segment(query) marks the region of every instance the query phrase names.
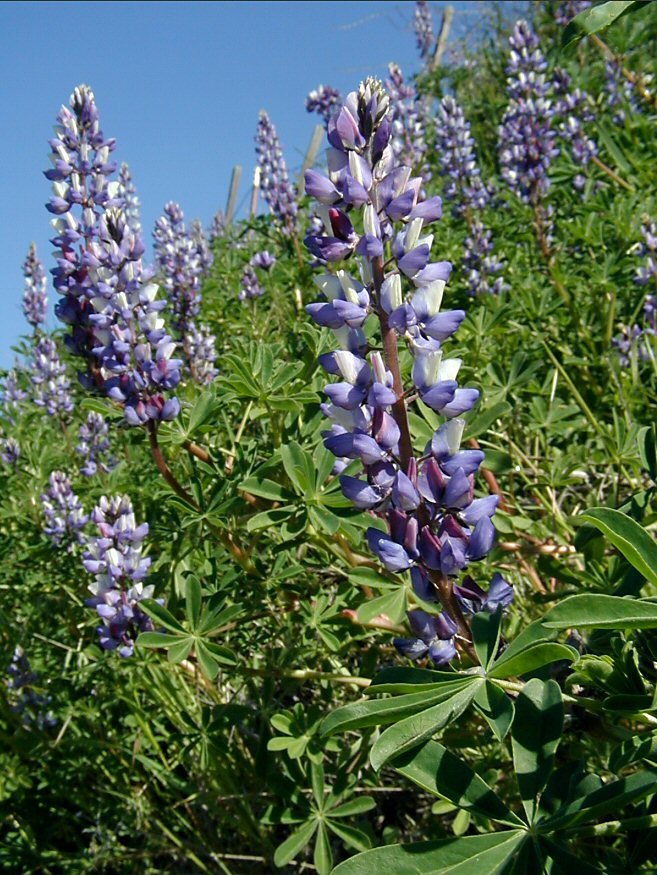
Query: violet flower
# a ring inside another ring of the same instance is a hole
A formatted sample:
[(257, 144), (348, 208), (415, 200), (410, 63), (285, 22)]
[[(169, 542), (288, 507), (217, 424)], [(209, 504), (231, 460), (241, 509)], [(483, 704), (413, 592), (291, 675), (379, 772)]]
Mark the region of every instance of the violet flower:
[(591, 0), (564, 0), (564, 2), (559, 2), (555, 11), (555, 19), (556, 23), (564, 27), (568, 25), (575, 17), (583, 11), (591, 6)]
[(40, 336), (33, 350), (33, 356), (31, 380), (34, 386), (34, 402), (39, 406), (45, 408), (49, 416), (64, 417), (73, 410), (73, 404), (70, 392), (70, 381), (66, 375), (66, 368), (60, 359), (54, 339), (47, 336)]
[(309, 92), (306, 98), (305, 107), (308, 113), (315, 113), (321, 117), (327, 127), (330, 116), (342, 102), (340, 92), (336, 89), (329, 85), (320, 84), (317, 88)]
[[(443, 293), (452, 267), (448, 262), (430, 262), (433, 237), (429, 227), (441, 217), (441, 198), (423, 199), (421, 177), (413, 177), (411, 168), (399, 163), (390, 142), (392, 134), (388, 95), (379, 81), (370, 78), (346, 98), (343, 108), (329, 122), (328, 178), (311, 170), (306, 173), (307, 189), (319, 198), (318, 214), (323, 217), (323, 233), (309, 234), (305, 242), (311, 253), (337, 263), (352, 259), (352, 270), (342, 267), (315, 277), (323, 299), (306, 307), (316, 324), (332, 330), (339, 348), (320, 357), (321, 366), (336, 380), (325, 387), (329, 401), (321, 406), (331, 425), (324, 433), (324, 444), (343, 466), (345, 460), (360, 460), (363, 476), (341, 475), (342, 492), (356, 506), (383, 518), (387, 529), (370, 528), (367, 533), (369, 547), (389, 571), (399, 573), (409, 570), (419, 599), (438, 599), (438, 582), (450, 586), (464, 568), (488, 554), (494, 542), (493, 516), (498, 497), (474, 498), (474, 476), (484, 458), (483, 452), (458, 449), (465, 422), (460, 417), (475, 405), (479, 391), (458, 386), (457, 377), (462, 360), (445, 358), (442, 346), (458, 328), (466, 313), (441, 309)], [(405, 394), (414, 394), (445, 419), (427, 447), (413, 448), (407, 420)], [(455, 655), (454, 632), (464, 618), (445, 614), (441, 635), (433, 625), (424, 637), (416, 630), (415, 656), (426, 653), (439, 664)], [(402, 339), (413, 358), (413, 393), (398, 385), (397, 345)], [(375, 323), (380, 329), (385, 356), (379, 350)]]
[(428, 107), (422, 105), (413, 84), (405, 81), (401, 68), (392, 62), (389, 66), (389, 77), (386, 81), (386, 87), (390, 96), (390, 118), (392, 122), (392, 134), (390, 143), (398, 163), (410, 166), (421, 175), (425, 183), (431, 179), (431, 172), (426, 160), (427, 147), (425, 127), (425, 119)]
[(82, 474), (88, 477), (94, 476), (100, 470), (105, 473), (109, 473), (116, 465), (116, 460), (111, 456), (108, 425), (104, 417), (99, 413), (93, 411), (88, 414), (86, 421), (79, 426), (79, 442), (75, 450), (81, 455), (84, 463), (80, 469)]
[(32, 243), (29, 248), (27, 256), (23, 266), (23, 272), (25, 279), (23, 298), (23, 312), (28, 322), (35, 330), (45, 325), (47, 309), (47, 285), (44, 267), (37, 255), (36, 245)]
[(128, 164), (122, 163), (119, 170), (117, 196), (123, 200), (126, 219), (131, 231), (136, 235), (141, 234), (140, 210), (141, 206)]
[(267, 113), (263, 109), (260, 113), (255, 140), (257, 160), (261, 173), (261, 191), (274, 216), (280, 223), (285, 234), (292, 234), (296, 232), (296, 218), (298, 210), (295, 189), (289, 180), (287, 166), (276, 130)]
[(63, 471), (53, 471), (50, 476), (48, 489), (41, 496), (42, 507), (45, 519), (44, 532), (50, 539), (54, 546), (59, 546), (66, 542), (69, 552), (75, 543), (84, 543), (83, 530), (89, 519), (84, 513), (80, 500), (77, 495), (73, 492), (69, 476)]
[(425, 63), (429, 60), (433, 53), (435, 44), (432, 15), (427, 0), (417, 0), (415, 8), (414, 19), (414, 27), (416, 38), (416, 44), (421, 58)]
[(166, 302), (156, 300), (157, 286), (147, 283), (151, 274), (142, 267), (143, 241), (130, 228), (116, 182), (109, 181), (117, 166), (109, 160), (116, 143), (103, 136), (93, 92), (87, 85), (80, 85), (72, 94), (69, 108), (61, 107), (54, 137), (50, 142), (52, 167), (45, 175), (53, 182), (53, 196), (46, 207), (58, 217), (53, 222), (57, 234), (52, 242), (58, 248), (57, 267), (52, 271), (55, 287), (62, 297), (55, 309), (59, 319), (69, 326), (66, 342), (72, 352), (86, 359), (87, 371), (79, 377), (85, 387), (103, 393), (123, 406), (127, 424), (134, 425), (175, 418), (179, 410), (177, 398), (167, 395), (180, 381), (180, 362), (172, 358), (175, 347), (166, 333), (160, 313)]
[(12, 712), (20, 717), (24, 726), (35, 726), (39, 729), (53, 728), (58, 722), (49, 708), (53, 698), (39, 691), (40, 682), (38, 674), (32, 670), (30, 663), (22, 647), (18, 644), (14, 649), (11, 662), (7, 670), (7, 678), (6, 682), (9, 704)]
[(137, 525), (129, 496), (116, 496), (109, 498), (103, 496), (91, 514), (91, 520), (97, 527), (97, 536), (88, 539), (83, 556), (83, 566), (96, 579), (88, 587), (93, 596), (85, 602), (95, 609), (102, 623), (97, 629), (102, 649), (117, 650), (122, 657), (132, 657), (135, 639), (141, 631), (153, 631), (153, 624), (140, 606), (141, 601), (152, 596), (154, 587), (143, 583), (152, 561), (142, 555), (143, 541), (148, 533), (148, 523)]
[(12, 437), (0, 439), (0, 458), (4, 463), (6, 465), (15, 469), (20, 458), (20, 446), (17, 440)]

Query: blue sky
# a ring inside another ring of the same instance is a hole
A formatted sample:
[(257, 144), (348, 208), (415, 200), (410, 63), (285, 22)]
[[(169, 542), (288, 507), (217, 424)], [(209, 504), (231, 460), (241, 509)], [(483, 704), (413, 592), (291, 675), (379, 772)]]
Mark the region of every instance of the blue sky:
[[(95, 92), (104, 133), (117, 139), (116, 159), (129, 163), (142, 205), (142, 223), (147, 240), (166, 200), (178, 200), (189, 220), (199, 216), (207, 227), (217, 209), (225, 206), (232, 166), (243, 165), (240, 199), (245, 203), (254, 161), (253, 139), (259, 110), (265, 107), (276, 124), (290, 168), (299, 167), (317, 119), (304, 111), (305, 94), (321, 82), (333, 84), (345, 93), (369, 74), (385, 77), (388, 61), (396, 61), (409, 76), (419, 68), (412, 23), (415, 2), (330, 2), (188, 2), (0, 3), (0, 105), (4, 133), (0, 141), (0, 297), (0, 367), (11, 367), (14, 355), (9, 348), (27, 328), (21, 312), (23, 281), (21, 267), (30, 242), (34, 239), (47, 270), (52, 266), (49, 217), (44, 207), (50, 187), (41, 172), (48, 167), (48, 142), (57, 111), (77, 83), (87, 82)], [(479, 4), (457, 4), (456, 34), (471, 22)], [(432, 3), (436, 27), (443, 3)], [(51, 311), (49, 328), (57, 327)]]

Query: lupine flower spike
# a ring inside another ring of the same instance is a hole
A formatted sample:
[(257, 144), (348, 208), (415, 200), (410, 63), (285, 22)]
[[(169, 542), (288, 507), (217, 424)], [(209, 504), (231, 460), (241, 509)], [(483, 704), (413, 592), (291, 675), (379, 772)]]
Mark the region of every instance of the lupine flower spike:
[(32, 243), (29, 248), (27, 256), (23, 266), (23, 272), (25, 279), (23, 299), (23, 312), (28, 322), (35, 330), (40, 328), (46, 323), (47, 301), (46, 277), (43, 265), (37, 255), (36, 245)]
[(53, 271), (54, 285), (61, 297), (56, 308), (57, 317), (70, 327), (65, 341), (73, 353), (86, 359), (86, 371), (79, 376), (84, 387), (101, 392), (122, 406), (129, 426), (176, 418), (179, 411), (178, 399), (168, 393), (179, 383), (181, 362), (172, 358), (175, 345), (166, 333), (161, 313), (166, 302), (157, 300), (157, 286), (149, 283), (150, 273), (142, 267), (143, 241), (130, 228), (117, 182), (109, 181), (117, 166), (109, 159), (116, 142), (103, 136), (93, 92), (83, 84), (72, 93), (69, 106), (60, 110), (54, 138), (50, 140), (52, 168), (45, 173), (53, 183), (53, 195), (46, 208), (57, 217), (53, 222), (57, 234), (52, 242), (57, 248), (57, 266)]
[[(442, 603), (442, 614), (410, 613), (414, 638), (397, 642), (400, 650), (417, 658), (426, 654), (439, 665), (455, 656), (458, 638), (472, 657), (469, 627), (453, 584), (468, 565), (484, 557), (494, 545), (494, 529), (491, 519), (498, 501), (496, 496), (474, 498), (474, 477), (485, 456), (479, 450), (461, 450), (459, 445), (465, 422), (461, 417), (477, 403), (478, 390), (459, 387), (456, 379), (462, 360), (444, 357), (443, 347), (465, 318), (465, 311), (441, 309), (443, 294), (452, 266), (447, 262), (431, 262), (432, 234), (428, 228), (441, 217), (441, 198), (423, 199), (421, 177), (413, 177), (411, 168), (398, 162), (390, 142), (392, 134), (388, 95), (379, 80), (369, 79), (347, 96), (343, 108), (329, 123), (328, 177), (311, 170), (306, 172), (306, 191), (319, 201), (318, 212), (323, 218), (323, 233), (309, 234), (304, 243), (314, 255), (334, 264), (336, 271), (315, 278), (323, 299), (306, 307), (314, 322), (333, 331), (339, 348), (320, 357), (320, 364), (337, 380), (326, 385), (327, 402), (322, 409), (332, 425), (324, 434), (324, 444), (342, 464), (356, 459), (362, 464), (362, 476), (341, 475), (342, 490), (355, 506), (375, 514), (386, 522), (386, 531), (371, 527), (366, 534), (370, 548), (390, 572), (409, 572), (418, 599)], [(415, 448), (410, 434), (406, 397), (412, 394), (445, 419), (427, 446)], [(413, 357), (412, 392), (402, 384), (397, 351), (401, 339)], [(351, 259), (358, 272), (337, 265)]]

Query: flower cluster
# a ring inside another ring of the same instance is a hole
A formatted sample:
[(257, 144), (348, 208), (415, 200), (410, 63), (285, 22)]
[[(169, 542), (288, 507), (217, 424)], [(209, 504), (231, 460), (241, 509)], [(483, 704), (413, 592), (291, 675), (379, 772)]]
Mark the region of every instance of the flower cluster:
[(265, 250), (254, 254), (244, 269), (241, 281), (241, 287), (237, 298), (241, 301), (254, 299), (263, 295), (265, 291), (256, 273), (255, 268), (268, 272), (272, 269), (276, 261), (275, 256)]
[(29, 248), (27, 256), (23, 266), (23, 272), (25, 280), (23, 299), (23, 311), (28, 323), (37, 329), (45, 324), (47, 309), (47, 285), (44, 267), (37, 255), (36, 245), (32, 243)]
[(5, 413), (11, 420), (11, 411), (19, 406), (21, 402), (27, 398), (27, 393), (20, 388), (17, 370), (14, 368), (7, 372), (2, 389), (2, 406)]
[(557, 98), (555, 106), (555, 114), (560, 117), (559, 134), (562, 139), (569, 144), (572, 158), (575, 164), (585, 167), (599, 152), (596, 142), (585, 132), (584, 123), (593, 121), (595, 117), (588, 94), (577, 88), (572, 89), (572, 79), (565, 70), (558, 68), (554, 71), (554, 91)]
[[(655, 294), (646, 294), (643, 304), (643, 325), (636, 324), (631, 327), (622, 326), (620, 335), (612, 340), (612, 345), (617, 349), (621, 366), (629, 367), (634, 353), (641, 362), (650, 359), (651, 351), (648, 347), (650, 337), (657, 337), (657, 290)], [(645, 263), (637, 267), (634, 281), (639, 287), (657, 283), (657, 223), (649, 216), (644, 214), (641, 229), (643, 241), (635, 246), (634, 252), (641, 258), (645, 258)]]
[(558, 4), (555, 13), (555, 20), (557, 24), (565, 27), (580, 13), (591, 6), (591, 0), (565, 0)]
[(127, 222), (132, 232), (136, 235), (141, 234), (140, 207), (140, 203), (128, 164), (122, 163), (119, 171), (117, 195), (122, 199)]
[(527, 22), (521, 19), (516, 24), (509, 40), (511, 50), (507, 67), (507, 89), (510, 101), (498, 130), (501, 172), (508, 185), (523, 202), (537, 204), (547, 192), (550, 184), (548, 172), (553, 159), (559, 152), (555, 142), (556, 132), (553, 122), (554, 108), (549, 98), (550, 84), (546, 75), (547, 63), (539, 45), (539, 39)]
[(421, 59), (426, 62), (429, 60), (433, 52), (435, 44), (432, 15), (427, 0), (417, 0), (415, 9), (414, 20), (414, 27), (416, 38), (416, 43)]
[(424, 119), (427, 110), (421, 106), (414, 85), (405, 81), (401, 68), (392, 62), (389, 66), (389, 76), (386, 85), (390, 98), (390, 116), (392, 123), (392, 134), (390, 143), (396, 158), (399, 163), (411, 166), (415, 172), (420, 173), (425, 183), (431, 179), (431, 172), (426, 160), (427, 146)]
[(453, 204), (453, 214), (465, 217), (470, 232), (465, 241), (464, 266), (466, 270), (470, 294), (498, 293), (506, 287), (501, 274), (503, 263), (492, 256), (492, 233), (475, 214), (483, 210), (490, 202), (491, 192), (482, 180), (475, 153), (475, 141), (471, 134), (470, 123), (466, 120), (462, 109), (453, 97), (445, 96), (440, 103), (436, 123), (437, 146), (442, 175), (446, 178), (445, 195)]
[[(412, 176), (412, 168), (398, 163), (391, 145), (392, 129), (388, 95), (379, 81), (370, 78), (347, 97), (341, 112), (329, 121), (328, 178), (313, 170), (306, 171), (306, 191), (319, 201), (318, 213), (323, 216), (324, 233), (307, 235), (305, 242), (312, 254), (333, 264), (358, 255), (359, 277), (342, 268), (315, 278), (324, 298), (306, 308), (317, 325), (332, 329), (340, 348), (319, 358), (324, 370), (339, 379), (324, 388), (329, 400), (322, 408), (332, 425), (324, 434), (324, 445), (336, 456), (343, 471), (353, 460), (362, 463), (364, 478), (344, 472), (340, 479), (343, 492), (355, 506), (383, 518), (387, 530), (373, 527), (367, 531), (368, 545), (390, 572), (410, 571), (415, 592), (422, 601), (442, 601), (441, 639), (453, 644), (429, 652), (438, 664), (454, 656), (454, 634), (468, 635), (467, 625), (453, 593), (454, 578), (471, 562), (485, 557), (495, 542), (492, 520), (498, 497), (474, 498), (474, 477), (484, 458), (482, 451), (459, 449), (464, 424), (462, 417), (479, 398), (477, 389), (459, 387), (456, 379), (462, 360), (443, 357), (443, 343), (453, 335), (465, 317), (465, 311), (440, 309), (451, 264), (429, 261), (433, 236), (427, 228), (441, 216), (441, 198), (422, 199), (422, 178)], [(429, 443), (417, 453), (412, 444), (404, 391), (399, 368), (398, 343), (402, 338), (413, 357), (413, 394), (425, 405), (446, 418)], [(382, 347), (373, 339), (377, 321)], [(360, 214), (359, 223), (352, 222), (353, 214)]]
[(260, 112), (255, 140), (258, 165), (261, 172), (261, 190), (271, 212), (280, 222), (286, 234), (294, 233), (296, 229), (296, 219), (298, 208), (294, 187), (289, 180), (287, 167), (277, 132), (266, 111)]
[(152, 596), (154, 586), (143, 584), (151, 563), (150, 559), (142, 556), (143, 541), (148, 533), (148, 523), (137, 525), (130, 499), (126, 496), (108, 498), (103, 496), (92, 512), (91, 519), (97, 528), (98, 534), (87, 541), (83, 557), (84, 568), (96, 578), (89, 587), (92, 597), (85, 603), (95, 609), (102, 623), (97, 629), (102, 647), (108, 650), (118, 650), (121, 656), (128, 657), (132, 655), (136, 638), (139, 632), (153, 630), (153, 624), (140, 606), (141, 600)]
[(177, 203), (169, 202), (165, 206), (163, 215), (157, 220), (153, 236), (156, 261), (173, 314), (172, 321), (175, 334), (181, 342), (186, 362), (195, 381), (204, 384), (211, 382), (217, 374), (214, 364), (216, 359), (215, 338), (208, 328), (198, 322), (201, 300), (201, 278), (212, 266), (213, 256), (199, 220), (192, 221), (188, 232), (185, 226), (183, 211)]
[(69, 551), (74, 543), (83, 543), (84, 539), (83, 530), (88, 521), (88, 516), (84, 514), (83, 507), (77, 495), (73, 492), (70, 479), (66, 473), (59, 471), (53, 471), (50, 476), (48, 489), (40, 496), (45, 519), (44, 533), (49, 537), (54, 545), (58, 546), (67, 540)]
[(79, 434), (79, 442), (76, 448), (77, 452), (82, 456), (83, 464), (80, 470), (83, 475), (90, 477), (95, 475), (98, 470), (108, 473), (115, 467), (116, 462), (112, 457), (110, 451), (109, 432), (108, 425), (104, 417), (99, 413), (93, 411), (88, 414), (86, 421), (80, 425)]
[(66, 375), (66, 368), (60, 358), (55, 341), (50, 337), (41, 335), (33, 350), (32, 373), (31, 379), (34, 386), (34, 400), (37, 405), (46, 409), (48, 415), (62, 417), (71, 412), (73, 408), (73, 404), (70, 392), (70, 381)]
[(61, 297), (56, 308), (57, 316), (71, 328), (66, 342), (72, 351), (86, 359), (88, 371), (80, 377), (84, 386), (101, 392), (123, 405), (127, 424), (140, 425), (152, 421), (175, 418), (179, 410), (178, 399), (166, 395), (180, 380), (180, 362), (171, 358), (175, 348), (164, 328), (164, 321), (160, 314), (165, 302), (156, 300), (157, 286), (148, 283), (149, 273), (142, 267), (143, 241), (129, 226), (116, 182), (109, 181), (117, 166), (109, 160), (116, 143), (104, 137), (99, 124), (99, 116), (93, 93), (86, 85), (80, 85), (72, 94), (69, 108), (61, 107), (54, 138), (50, 140), (52, 168), (45, 173), (53, 183), (53, 196), (46, 207), (58, 217), (53, 223), (57, 234), (52, 242), (57, 248), (57, 267), (53, 269), (54, 285)]
[(39, 677), (31, 668), (30, 663), (22, 648), (19, 644), (14, 650), (11, 662), (7, 670), (7, 686), (11, 710), (20, 717), (24, 726), (36, 725), (40, 729), (53, 728), (58, 722), (49, 708), (52, 698), (38, 691)]
[(641, 112), (640, 104), (637, 96), (635, 84), (623, 76), (621, 63), (613, 58), (606, 61), (605, 70), (605, 89), (607, 93), (606, 103), (608, 107), (614, 110), (613, 118), (614, 124), (621, 125), (625, 123), (627, 107), (633, 113)]
[(11, 467), (16, 467), (17, 464), (20, 457), (20, 446), (17, 440), (12, 437), (0, 439), (0, 457), (5, 464)]
[(226, 223), (224, 211), (219, 209), (214, 216), (209, 231), (209, 242), (212, 243), (216, 240), (221, 238), (225, 235), (226, 229)]
[(327, 127), (330, 116), (341, 105), (341, 96), (338, 90), (329, 85), (320, 84), (317, 88), (311, 91), (306, 97), (305, 106), (307, 112), (311, 113), (316, 112), (323, 120)]

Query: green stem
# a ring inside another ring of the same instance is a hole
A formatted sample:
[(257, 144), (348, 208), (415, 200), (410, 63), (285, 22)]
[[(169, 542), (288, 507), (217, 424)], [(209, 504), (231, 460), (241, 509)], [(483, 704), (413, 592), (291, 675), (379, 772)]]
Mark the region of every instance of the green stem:
[(372, 681), (368, 678), (318, 671), (307, 669), (260, 669), (238, 666), (236, 671), (250, 676), (263, 677), (285, 678), (302, 681), (309, 680), (323, 680), (338, 683), (358, 686), (362, 688), (368, 688)]

